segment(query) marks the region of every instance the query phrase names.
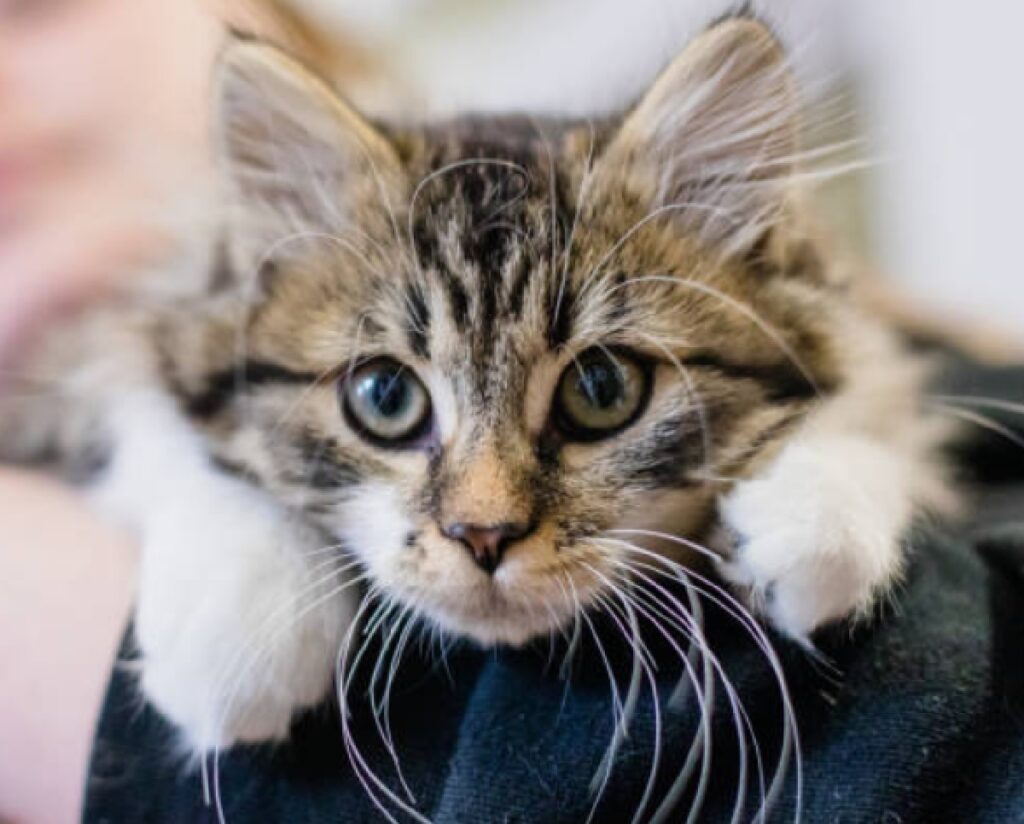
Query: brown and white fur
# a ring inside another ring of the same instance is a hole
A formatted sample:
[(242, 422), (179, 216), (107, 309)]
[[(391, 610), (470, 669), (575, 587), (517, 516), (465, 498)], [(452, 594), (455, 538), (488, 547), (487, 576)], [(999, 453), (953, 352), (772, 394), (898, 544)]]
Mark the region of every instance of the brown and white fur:
[[(486, 644), (521, 644), (561, 628), (654, 556), (686, 565), (706, 563), (695, 549), (711, 542), (718, 572), (779, 631), (803, 643), (821, 624), (863, 615), (898, 582), (905, 557), (901, 538), (916, 513), (944, 497), (932, 452), (940, 432), (920, 411), (921, 374), (875, 321), (860, 314), (831, 270), (826, 251), (803, 227), (797, 188), (797, 97), (782, 49), (762, 24), (733, 18), (698, 36), (624, 117), (597, 123), (474, 117), (429, 126), (377, 127), (361, 117), (301, 66), (268, 46), (240, 41), (226, 49), (217, 81), (219, 144), (226, 185), (221, 227), (203, 284), (130, 297), (93, 313), (43, 346), (33, 368), (59, 386), (60, 396), (9, 393), (0, 423), (0, 447), (12, 460), (51, 457), (68, 466), (101, 449), (107, 458), (93, 493), (137, 524), (143, 544), (136, 630), (145, 693), (198, 751), (242, 741), (283, 739), (296, 712), (324, 699), (360, 603), (356, 584), (444, 632)], [(613, 436), (576, 443), (552, 427), (552, 398), (561, 375), (592, 347), (635, 353), (649, 365), (653, 388), (641, 416)], [(386, 449), (361, 437), (338, 410), (338, 389), (355, 363), (383, 354), (409, 368), (429, 391), (434, 431), (428, 444)], [(496, 569), (485, 572), (447, 531), (449, 523), (522, 525)]]

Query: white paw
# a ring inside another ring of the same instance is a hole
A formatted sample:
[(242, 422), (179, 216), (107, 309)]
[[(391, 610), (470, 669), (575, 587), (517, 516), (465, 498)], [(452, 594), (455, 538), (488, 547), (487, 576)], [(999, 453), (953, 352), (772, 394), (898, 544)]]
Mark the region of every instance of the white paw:
[(899, 577), (902, 561), (900, 534), (909, 517), (910, 502), (888, 486), (889, 478), (879, 485), (875, 472), (891, 470), (887, 461), (869, 451), (876, 448), (857, 439), (836, 439), (826, 445), (790, 444), (763, 476), (739, 484), (721, 501), (719, 507), (727, 543), (731, 545), (729, 560), (720, 564), (721, 573), (744, 593), (753, 607), (785, 635), (804, 643), (812, 631), (823, 625), (867, 612), (875, 601)]
[(307, 554), (317, 548), (316, 537), (255, 491), (221, 478), (148, 514), (144, 523), (142, 566), (136, 632), (142, 656), (142, 685), (145, 696), (182, 731), (185, 746), (195, 752), (236, 743), (285, 739), (297, 711), (320, 703), (332, 684), (336, 656), (356, 609), (354, 587), (339, 588), (348, 579), (339, 571), (345, 560), (331, 553)]

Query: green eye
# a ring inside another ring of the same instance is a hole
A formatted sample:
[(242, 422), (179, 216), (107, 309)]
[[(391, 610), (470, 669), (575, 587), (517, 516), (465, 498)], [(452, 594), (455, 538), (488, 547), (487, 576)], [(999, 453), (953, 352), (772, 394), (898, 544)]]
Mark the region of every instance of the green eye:
[(592, 348), (579, 355), (565, 370), (556, 391), (555, 408), (555, 422), (567, 437), (580, 441), (593, 441), (608, 437), (633, 422), (641, 413), (650, 393), (650, 371), (634, 357), (624, 351)]
[(403, 445), (424, 435), (431, 421), (431, 406), (428, 392), (411, 369), (390, 358), (381, 357), (368, 362), (356, 368), (344, 379), (340, 388), (342, 405), (347, 419), (354, 429), (370, 441), (390, 445)]

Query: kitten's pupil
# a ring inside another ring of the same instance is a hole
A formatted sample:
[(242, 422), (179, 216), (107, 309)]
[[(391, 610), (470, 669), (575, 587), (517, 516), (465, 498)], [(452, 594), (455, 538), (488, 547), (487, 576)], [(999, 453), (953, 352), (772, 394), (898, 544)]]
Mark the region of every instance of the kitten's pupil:
[(566, 368), (557, 393), (553, 412), (556, 425), (573, 440), (592, 441), (613, 435), (617, 430), (630, 424), (642, 413), (651, 385), (648, 373), (636, 357), (624, 351), (613, 354), (602, 347), (594, 347), (580, 355)]
[(360, 382), (356, 390), (358, 396), (379, 414), (385, 417), (395, 417), (401, 414), (408, 405), (410, 397), (409, 385), (400, 370), (390, 371), (381, 371), (366, 377)]
[(578, 384), (579, 391), (587, 398), (590, 404), (600, 409), (606, 409), (622, 402), (624, 395), (624, 386), (619, 372), (611, 363), (589, 363), (582, 371), (579, 377)]

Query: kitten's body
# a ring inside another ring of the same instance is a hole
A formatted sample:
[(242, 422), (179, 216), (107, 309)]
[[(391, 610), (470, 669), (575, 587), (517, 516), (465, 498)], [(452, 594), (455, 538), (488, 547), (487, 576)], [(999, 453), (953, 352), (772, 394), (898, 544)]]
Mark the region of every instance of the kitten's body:
[[(944, 492), (931, 453), (941, 433), (918, 408), (921, 375), (877, 324), (857, 313), (817, 244), (800, 229), (790, 185), (793, 156), (792, 92), (778, 46), (755, 22), (731, 20), (698, 39), (621, 124), (556, 123), (516, 119), (466, 120), (446, 128), (374, 130), (291, 62), (263, 47), (242, 44), (229, 51), (221, 83), (224, 153), (232, 184), (226, 244), (202, 289), (98, 312), (39, 355), (37, 369), (54, 369), (69, 403), (15, 402), (0, 422), (0, 444), (8, 455), (30, 458), (55, 450), (68, 463), (97, 441), (111, 447), (98, 489), (103, 500), (138, 519), (144, 547), (137, 623), (146, 693), (196, 747), (284, 737), (294, 712), (324, 698), (358, 604), (353, 557), (372, 591), (453, 634), (488, 643), (521, 643), (564, 626), (655, 550), (675, 562), (699, 563), (700, 541), (712, 535), (722, 571), (781, 630), (799, 641), (825, 622), (865, 612), (898, 578), (903, 559), (900, 537), (921, 507), (942, 502)], [(432, 418), (422, 439), (397, 446), (369, 439), (338, 412), (338, 391), (365, 360), (384, 355), (416, 375), (429, 396)], [(595, 351), (639, 363), (649, 394), (629, 423), (592, 439), (570, 437), (554, 418), (554, 399), (577, 359)], [(460, 526), (517, 525), (484, 569)]]

